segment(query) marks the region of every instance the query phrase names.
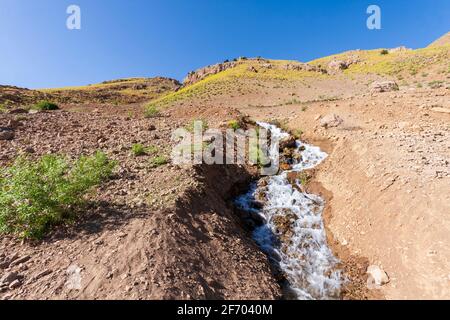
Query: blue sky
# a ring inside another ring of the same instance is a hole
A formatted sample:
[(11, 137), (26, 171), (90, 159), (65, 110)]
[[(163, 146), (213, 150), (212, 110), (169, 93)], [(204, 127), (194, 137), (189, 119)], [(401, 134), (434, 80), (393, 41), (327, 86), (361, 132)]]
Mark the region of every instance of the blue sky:
[[(303, 0), (115, 0), (0, 0), (0, 83), (32, 88), (56, 87), (94, 83), (116, 78), (142, 76), (146, 77), (163, 76), (181, 79), (190, 71), (203, 66), (239, 56), (260, 56), (277, 59), (292, 59), (304, 61), (356, 48), (366, 49), (404, 45), (414, 48), (423, 47), (450, 30), (450, 0), (444, 0)], [(382, 12), (382, 30), (370, 30), (366, 28), (366, 9), (371, 4), (380, 5)], [(68, 30), (66, 26), (66, 8), (72, 4), (80, 5), (82, 15), (82, 30)]]

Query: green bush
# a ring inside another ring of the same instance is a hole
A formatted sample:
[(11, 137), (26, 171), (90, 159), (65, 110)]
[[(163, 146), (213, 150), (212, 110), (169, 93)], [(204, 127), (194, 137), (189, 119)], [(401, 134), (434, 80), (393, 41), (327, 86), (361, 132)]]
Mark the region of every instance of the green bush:
[(91, 156), (83, 156), (75, 161), (69, 161), (64, 157), (56, 155), (46, 155), (37, 160), (29, 160), (22, 156), (18, 157), (12, 165), (0, 169), (0, 233), (13, 233), (25, 238), (41, 238), (51, 226), (69, 220), (73, 215), (72, 209), (83, 204), (85, 194), (92, 188), (111, 176), (116, 163), (109, 160), (105, 154), (100, 151)]
[(239, 121), (235, 120), (232, 120), (228, 122), (228, 126), (232, 129), (234, 130), (238, 130), (240, 128), (240, 124)]
[(4, 104), (0, 104), (0, 113), (5, 113), (7, 110), (6, 106)]
[(134, 144), (132, 147), (132, 152), (134, 156), (141, 156), (146, 154), (146, 148), (141, 144)]
[(157, 151), (157, 147), (153, 146), (145, 147), (144, 145), (137, 143), (139, 144), (136, 144), (132, 145), (132, 154), (135, 156), (141, 156), (145, 155), (149, 153), (154, 153)]
[(33, 109), (41, 111), (45, 111), (58, 110), (59, 108), (57, 105), (51, 102), (47, 101), (40, 101), (40, 102), (35, 105), (34, 105)]
[(160, 111), (159, 111), (158, 107), (152, 104), (148, 104), (143, 115), (147, 118), (151, 118), (158, 117), (160, 115)]
[(382, 55), (386, 55), (389, 54), (389, 51), (386, 49), (384, 49), (380, 51), (381, 56)]
[(164, 156), (155, 156), (157, 157), (153, 157), (150, 162), (151, 162), (152, 167), (158, 167), (164, 165), (168, 163), (168, 159)]

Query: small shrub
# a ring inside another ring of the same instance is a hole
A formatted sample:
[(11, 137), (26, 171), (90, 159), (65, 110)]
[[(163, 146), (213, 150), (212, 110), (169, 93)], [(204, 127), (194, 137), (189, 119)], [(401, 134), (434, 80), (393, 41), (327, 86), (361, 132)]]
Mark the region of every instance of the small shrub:
[(33, 106), (33, 109), (41, 111), (47, 111), (58, 110), (59, 108), (57, 104), (47, 101), (41, 101), (39, 102)]
[(157, 152), (157, 148), (156, 146), (152, 146), (146, 147), (144, 145), (137, 143), (139, 144), (133, 144), (131, 150), (133, 155), (136, 156), (141, 156)]
[(147, 118), (151, 118), (158, 117), (160, 114), (160, 112), (157, 106), (156, 105), (148, 104), (143, 115)]
[(232, 129), (234, 130), (238, 130), (240, 128), (240, 124), (239, 121), (235, 120), (232, 120), (228, 122), (228, 126)]
[(141, 144), (133, 144), (132, 147), (132, 152), (134, 156), (141, 156), (146, 154), (146, 148)]
[(51, 226), (70, 220), (73, 209), (84, 204), (84, 197), (90, 189), (110, 177), (116, 164), (114, 161), (110, 161), (104, 153), (98, 152), (91, 156), (83, 156), (75, 161), (68, 161), (65, 157), (54, 155), (46, 155), (37, 160), (29, 160), (21, 156), (10, 166), (0, 169), (0, 233), (10, 233), (19, 235), (24, 238), (41, 238)]
[(0, 104), (0, 113), (5, 113), (7, 110), (6, 106), (4, 104)]
[(152, 167), (158, 167), (164, 165), (168, 163), (168, 159), (164, 156), (156, 156), (152, 158), (150, 162), (151, 162)]
[(427, 77), (428, 75), (428, 73), (422, 73), (422, 77)]
[(296, 140), (300, 140), (303, 134), (303, 131), (300, 129), (296, 129), (296, 131), (295, 129), (293, 133), (292, 133), (294, 137)]
[(301, 172), (299, 175), (299, 180), (301, 184), (301, 185), (306, 186), (310, 181), (311, 177), (305, 172)]
[(382, 55), (386, 55), (389, 54), (389, 51), (386, 49), (384, 49), (380, 51), (381, 56)]

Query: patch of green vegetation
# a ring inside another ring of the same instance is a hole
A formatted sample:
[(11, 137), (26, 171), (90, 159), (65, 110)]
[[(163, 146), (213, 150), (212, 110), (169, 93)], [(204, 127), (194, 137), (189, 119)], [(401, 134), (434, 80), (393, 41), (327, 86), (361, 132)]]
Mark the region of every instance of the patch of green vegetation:
[(136, 157), (154, 153), (158, 150), (156, 146), (149, 146), (147, 147), (139, 143), (135, 144), (133, 144), (131, 150), (133, 155)]
[(295, 129), (297, 130), (294, 130), (292, 134), (293, 134), (293, 135), (296, 140), (300, 140), (304, 132), (300, 129)]
[(344, 74), (350, 75), (355, 74), (374, 74), (395, 76), (403, 72), (409, 72), (413, 75), (420, 71), (430, 67), (430, 60), (434, 64), (444, 63), (449, 60), (449, 52), (450, 44), (444, 46), (430, 47), (414, 50), (402, 50), (384, 55), (380, 55), (380, 49), (374, 50), (369, 50), (351, 51), (326, 57), (309, 62), (312, 65), (327, 65), (333, 60), (340, 60), (345, 61), (357, 58), (358, 63), (350, 65), (348, 69), (344, 70)]
[(150, 162), (151, 166), (154, 167), (159, 167), (164, 165), (168, 163), (168, 158), (164, 156), (160, 155), (161, 156), (156, 156), (151, 159)]
[(160, 115), (160, 111), (158, 107), (155, 104), (151, 103), (147, 105), (144, 112), (144, 116), (147, 118), (154, 118), (159, 116)]
[(389, 54), (389, 51), (386, 49), (382, 49), (380, 52), (381, 55), (385, 55)]
[(228, 122), (228, 126), (232, 129), (234, 130), (238, 130), (241, 126), (239, 122), (240, 121), (234, 120), (232, 120)]
[(39, 102), (32, 107), (32, 109), (42, 111), (49, 111), (58, 110), (59, 108), (57, 104), (45, 100)]
[(310, 181), (311, 177), (305, 172), (301, 172), (298, 177), (299, 181), (300, 181), (301, 185), (306, 186)]
[(18, 235), (24, 238), (41, 238), (54, 225), (74, 219), (73, 209), (77, 208), (85, 203), (84, 197), (87, 192), (111, 176), (116, 165), (115, 161), (109, 160), (105, 154), (100, 151), (91, 156), (83, 156), (75, 161), (69, 161), (64, 156), (50, 155), (44, 156), (37, 160), (29, 160), (22, 156), (18, 157), (14, 163), (8, 167), (0, 168), (0, 233), (9, 233)]
[(6, 113), (7, 111), (7, 109), (5, 105), (4, 104), (0, 104), (0, 113)]

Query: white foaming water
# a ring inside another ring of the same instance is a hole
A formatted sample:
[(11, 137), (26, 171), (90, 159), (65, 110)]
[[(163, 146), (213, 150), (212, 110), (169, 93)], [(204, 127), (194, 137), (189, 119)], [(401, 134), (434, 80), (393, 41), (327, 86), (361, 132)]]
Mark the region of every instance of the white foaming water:
[[(253, 235), (260, 247), (271, 259), (277, 263), (285, 275), (289, 285), (289, 290), (298, 299), (335, 299), (339, 297), (342, 280), (341, 272), (336, 267), (338, 262), (327, 245), (326, 235), (322, 218), (324, 202), (319, 196), (300, 192), (298, 188), (294, 188), (287, 178), (288, 170), (277, 175), (269, 177), (266, 186), (257, 187), (255, 184), (248, 193), (241, 196), (236, 200), (237, 205), (243, 209), (257, 214), (264, 218), (265, 224), (255, 229)], [(328, 156), (319, 148), (297, 141), (297, 150), (302, 156), (300, 161), (294, 164), (291, 171), (297, 172), (313, 168), (323, 161)], [(282, 235), (277, 233), (275, 221), (277, 217), (283, 217), (291, 223), (288, 241), (285, 236), (282, 243), (280, 239)], [(278, 141), (290, 135), (273, 125), (258, 122), (258, 125), (271, 131), (272, 141)], [(265, 194), (266, 200), (262, 209), (254, 206), (256, 195), (261, 192)], [(272, 144), (269, 152), (272, 158), (278, 147)]]

